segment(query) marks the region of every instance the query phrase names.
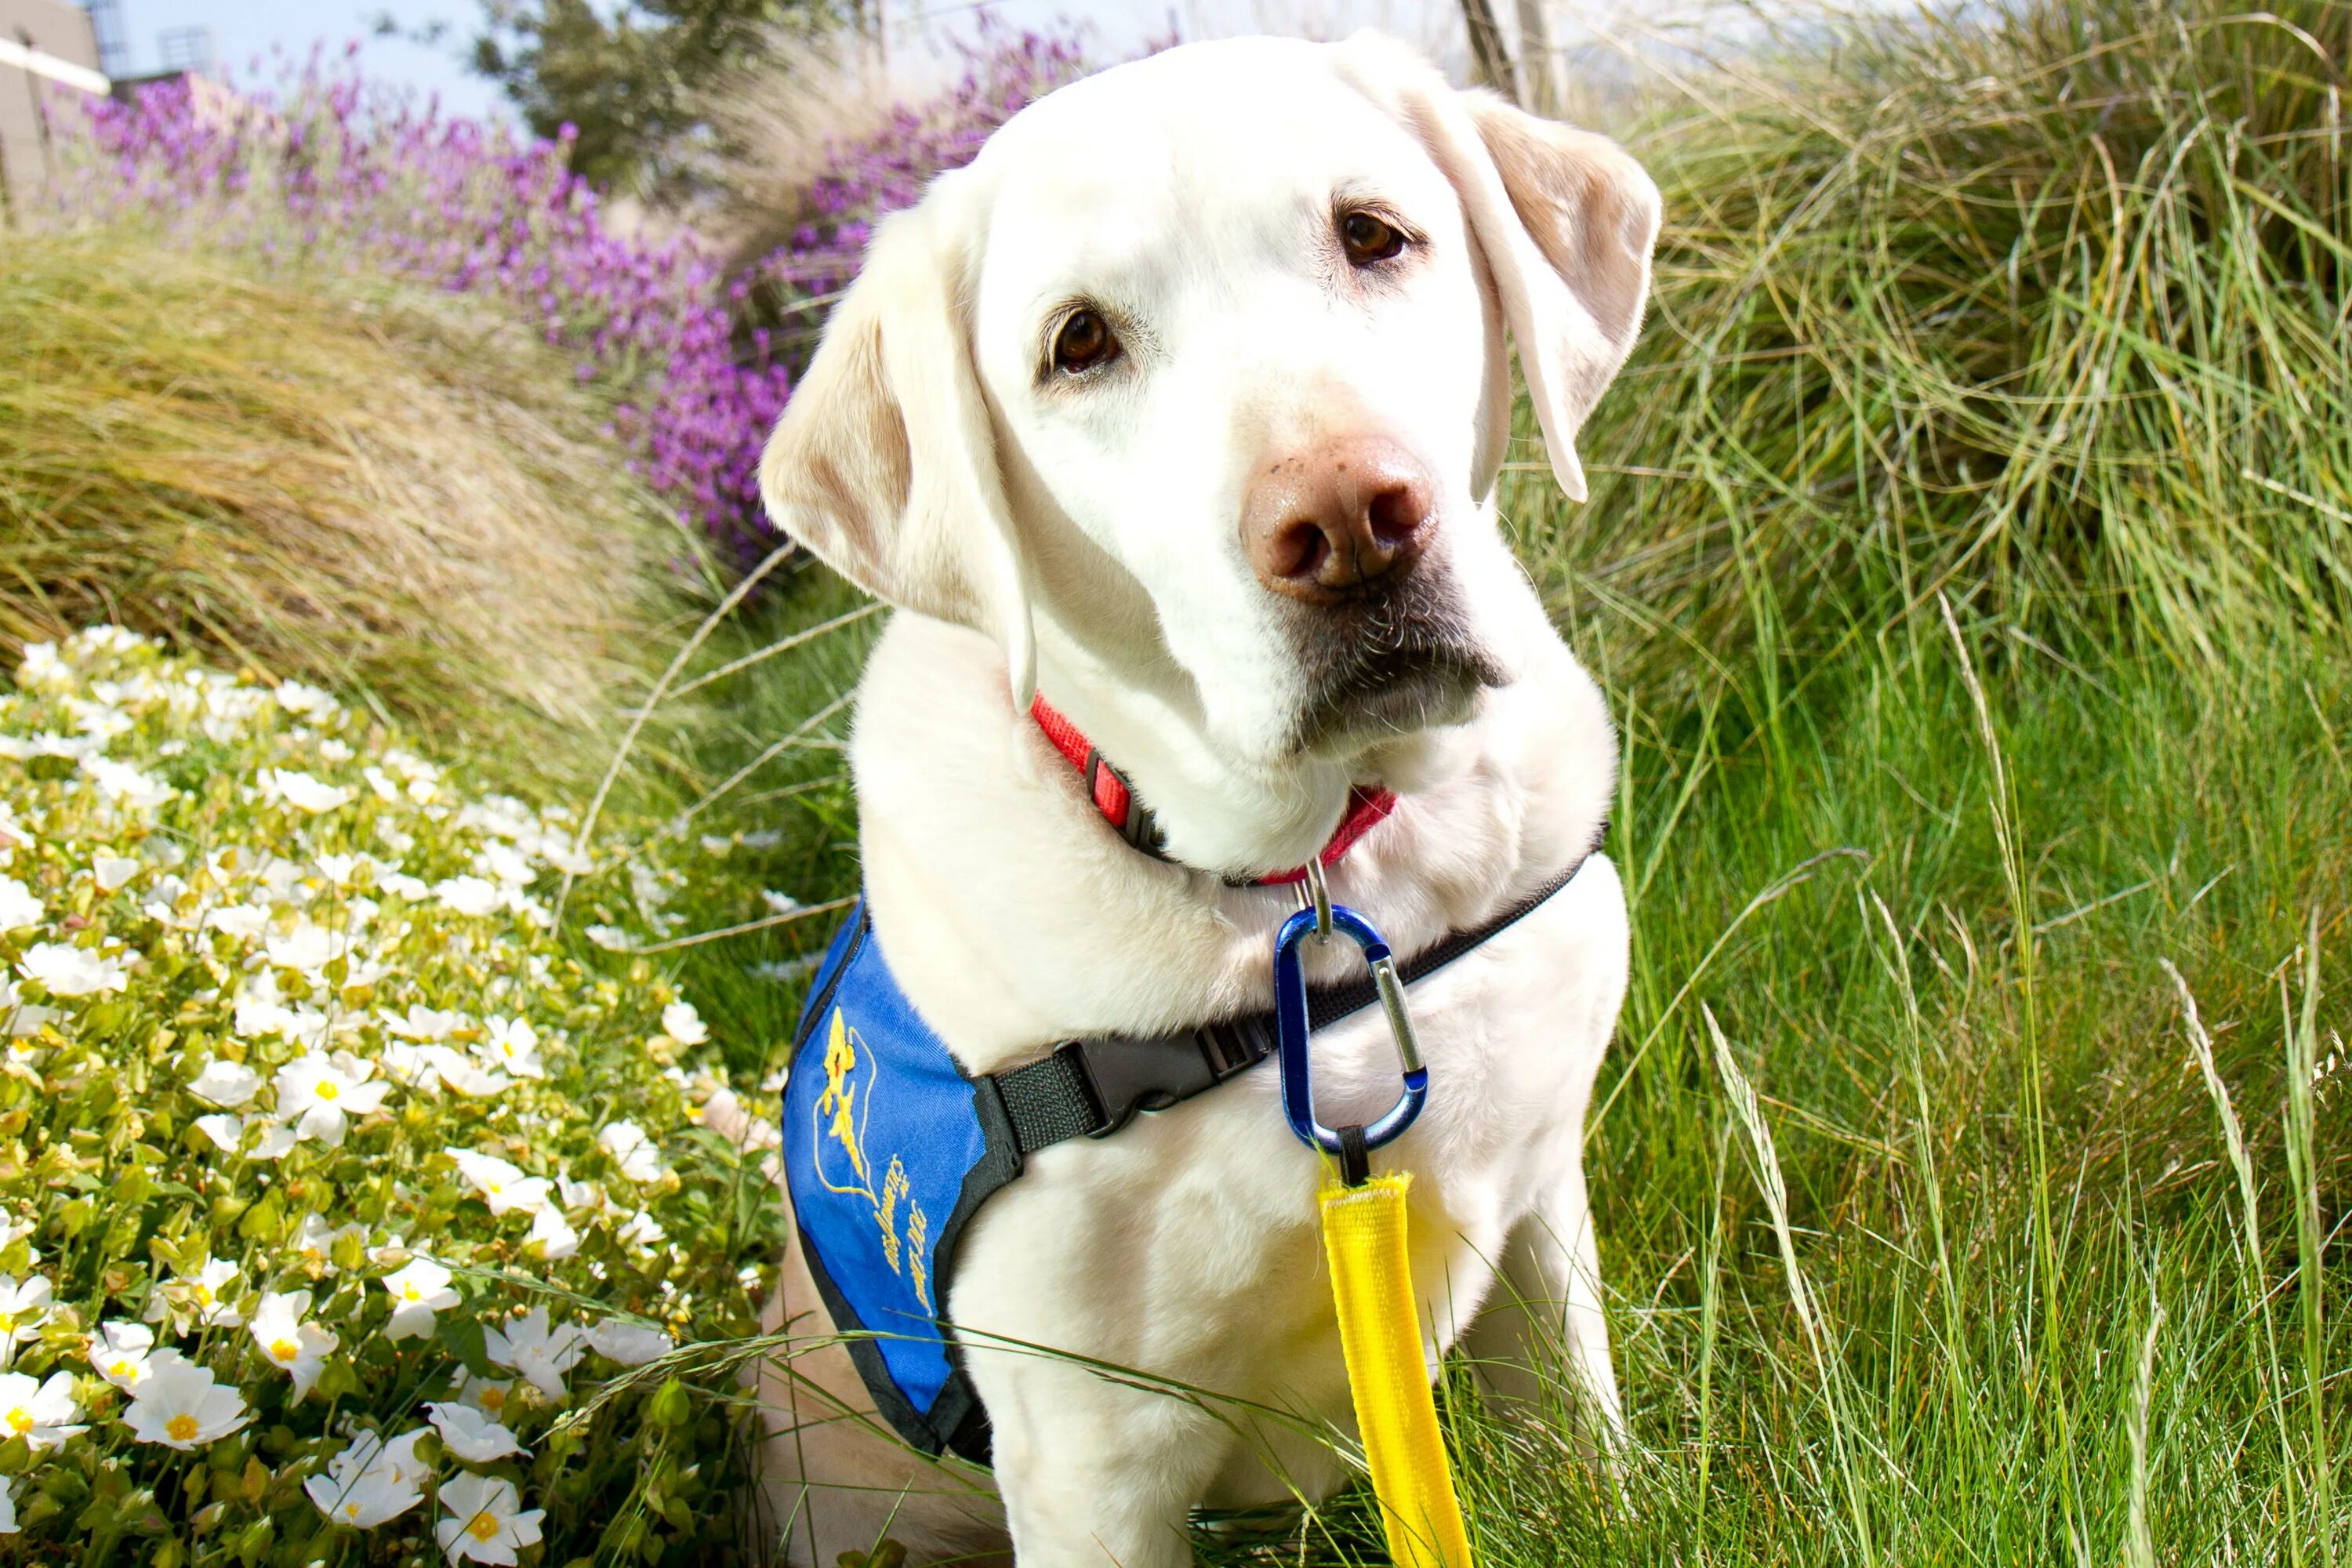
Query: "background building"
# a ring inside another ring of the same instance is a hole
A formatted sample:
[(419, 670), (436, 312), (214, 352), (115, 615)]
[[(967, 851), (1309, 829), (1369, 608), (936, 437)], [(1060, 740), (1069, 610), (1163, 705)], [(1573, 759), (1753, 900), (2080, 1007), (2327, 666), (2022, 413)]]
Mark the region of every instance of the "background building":
[(0, 194), (13, 203), (37, 189), (47, 171), (52, 117), (75, 92), (105, 93), (111, 84), (101, 69), (98, 36), (89, 13), (66, 0), (0, 0)]

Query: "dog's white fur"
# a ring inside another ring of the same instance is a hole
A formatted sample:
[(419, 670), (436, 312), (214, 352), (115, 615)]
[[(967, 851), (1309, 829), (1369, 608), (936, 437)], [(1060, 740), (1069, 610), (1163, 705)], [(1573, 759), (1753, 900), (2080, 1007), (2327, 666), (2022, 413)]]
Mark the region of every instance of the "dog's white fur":
[[(1614, 144), (1453, 89), (1398, 45), (1366, 37), (1334, 46), (1258, 39), (1183, 47), (1065, 88), (1012, 119), (972, 163), (884, 225), (769, 449), (761, 479), (776, 521), (844, 574), (899, 606), (862, 683), (853, 752), (869, 908), (896, 973), (969, 1072), (1003, 1070), (1079, 1034), (1158, 1032), (1268, 1004), (1270, 938), (1292, 898), (1219, 879), (1298, 864), (1329, 835), (1353, 783), (1385, 783), (1403, 803), (1334, 869), (1332, 886), (1406, 953), (1487, 919), (1574, 860), (1597, 833), (1614, 780), (1614, 742), (1599, 690), (1559, 640), (1497, 531), (1493, 489), (1509, 434), (1508, 330), (1562, 488), (1581, 497), (1574, 433), (1632, 346), (1658, 217), (1655, 187)], [(871, 1407), (837, 1346), (768, 1373), (767, 1494), (796, 1562), (823, 1564), (887, 1532), (925, 1560), (1012, 1546), (1023, 1565), (1184, 1563), (1186, 1511), (1321, 1495), (1343, 1479), (1327, 1447), (1261, 1408), (1348, 1430), (1353, 1423), (1316, 1227), (1318, 1161), (1286, 1131), (1271, 1064), (1109, 1138), (1043, 1150), (964, 1233), (948, 1310), (994, 1426), (993, 1479), (913, 1457), (850, 1417)], [(1434, 1357), (1465, 1337), (1502, 1396), (1533, 1394), (1528, 1366), (1567, 1354), (1604, 1430), (1618, 1421), (1581, 1164), (1582, 1117), (1625, 984), (1628, 931), (1614, 868), (1596, 855), (1565, 893), (1412, 991), (1433, 1092), (1419, 1125), (1375, 1163), (1413, 1171), (1413, 1268)], [(1436, 479), (1437, 536), (1417, 570), (1452, 574), (1470, 637), (1509, 679), (1410, 733), (1328, 726), (1300, 741), (1307, 689), (1277, 599), (1254, 575), (1237, 534), (1242, 493), (1271, 456), (1364, 430), (1401, 441)], [(1117, 839), (1024, 712), (1037, 687), (1089, 734), (1156, 811), (1179, 867), (1152, 861)], [(1327, 1123), (1383, 1110), (1397, 1086), (1386, 1026), (1374, 1011), (1318, 1034), (1315, 1089)], [(1367, 284), (1329, 247), (1335, 199), (1398, 213), (1422, 238), (1395, 276)], [(1080, 299), (1113, 320), (1125, 359), (1084, 386), (1039, 369), (1059, 312)], [(803, 1335), (830, 1326), (792, 1252), (773, 1314)], [(1010, 1346), (1045, 1346), (1219, 1395), (1195, 1403)], [(1357, 961), (1335, 948), (1310, 955), (1310, 978), (1340, 979)]]

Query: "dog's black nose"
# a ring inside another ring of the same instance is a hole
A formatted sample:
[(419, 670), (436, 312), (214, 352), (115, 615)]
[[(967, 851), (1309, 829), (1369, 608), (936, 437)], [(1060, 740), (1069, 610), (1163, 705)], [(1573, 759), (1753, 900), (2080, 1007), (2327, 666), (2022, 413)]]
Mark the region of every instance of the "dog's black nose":
[(1244, 552), (1261, 583), (1277, 593), (1310, 603), (1332, 603), (1384, 576), (1406, 571), (1420, 553), (1432, 529), (1433, 486), (1425, 468), (1396, 442), (1381, 436), (1350, 436), (1273, 459), (1258, 474), (1244, 500), (1240, 532)]

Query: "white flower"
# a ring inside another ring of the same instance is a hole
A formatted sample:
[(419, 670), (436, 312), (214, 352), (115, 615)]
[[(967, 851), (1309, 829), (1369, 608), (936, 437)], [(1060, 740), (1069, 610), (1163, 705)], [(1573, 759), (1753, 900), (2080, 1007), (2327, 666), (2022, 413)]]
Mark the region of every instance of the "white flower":
[(560, 1207), (550, 1202), (534, 1212), (531, 1228), (526, 1239), (526, 1247), (534, 1248), (541, 1259), (550, 1262), (561, 1261), (576, 1254), (580, 1237)]
[(539, 1058), (540, 1037), (529, 1020), (493, 1016), (485, 1019), (488, 1039), (479, 1053), (491, 1064), (519, 1078), (543, 1079), (546, 1072)]
[(298, 1229), (295, 1247), (299, 1255), (317, 1269), (323, 1271), (333, 1269), (333, 1252), (336, 1243), (346, 1236), (356, 1236), (365, 1239), (366, 1226), (354, 1223), (331, 1228), (322, 1215), (313, 1212), (305, 1215)]
[(14, 1373), (0, 1374), (0, 1440), (22, 1436), (35, 1453), (62, 1447), (68, 1438), (88, 1429), (84, 1425), (72, 1424), (79, 1407), (73, 1393), (74, 1374), (60, 1370), (40, 1384), (27, 1374)]
[(495, 1420), (500, 1418), (509, 1403), (516, 1378), (496, 1379), (484, 1375), (477, 1375), (459, 1367), (455, 1390), (457, 1399)]
[(253, 1068), (215, 1058), (187, 1085), (188, 1092), (196, 1099), (223, 1110), (238, 1110), (247, 1104), (257, 1092), (263, 1081), (262, 1075)]
[(623, 1175), (635, 1182), (644, 1183), (657, 1180), (664, 1173), (657, 1148), (635, 1122), (625, 1120), (607, 1124), (598, 1134), (598, 1142), (616, 1162)]
[(132, 1393), (155, 1369), (181, 1358), (174, 1350), (154, 1348), (152, 1331), (142, 1323), (107, 1321), (85, 1346), (85, 1355), (94, 1372), (114, 1386)]
[(200, 1321), (208, 1326), (234, 1328), (243, 1323), (243, 1313), (226, 1303), (227, 1287), (241, 1272), (240, 1265), (226, 1260), (208, 1258), (192, 1279), (187, 1279), (191, 1296), (200, 1313)]
[(280, 1068), (277, 1076), (278, 1114), (281, 1119), (295, 1120), (298, 1138), (316, 1139), (331, 1148), (342, 1143), (349, 1116), (365, 1116), (379, 1108), (390, 1086), (381, 1081), (370, 1081), (375, 1066), (342, 1051), (331, 1058), (312, 1052)]
[(625, 930), (609, 925), (593, 924), (585, 928), (585, 934), (593, 944), (607, 951), (625, 951), (633, 945), (631, 937)]
[(21, 880), (12, 877), (0, 877), (0, 930), (15, 930), (40, 924), (46, 917), (44, 906)]
[(404, 1039), (423, 1042), (439, 1042), (469, 1024), (468, 1016), (462, 1012), (436, 1010), (413, 1003), (404, 1016), (387, 1011), (381, 1014), (387, 1032)]
[(478, 917), (488, 916), (499, 908), (502, 901), (501, 889), (498, 884), (480, 877), (467, 875), (445, 879), (433, 885), (432, 890), (443, 903), (461, 914)]
[(207, 911), (204, 922), (206, 927), (222, 931), (237, 939), (249, 942), (260, 937), (270, 921), (270, 910), (265, 907), (243, 904), (229, 904)]
[(433, 1426), (440, 1432), (445, 1447), (460, 1460), (469, 1464), (487, 1464), (513, 1455), (529, 1453), (509, 1429), (475, 1407), (460, 1403), (435, 1403), (425, 1405)]
[(642, 1250), (647, 1250), (667, 1237), (666, 1228), (647, 1211), (637, 1211), (616, 1234), (616, 1239)]
[(379, 875), (376, 886), (411, 902), (421, 902), (431, 894), (432, 889), (420, 879), (405, 872), (393, 871)]
[(112, 893), (127, 884), (141, 869), (141, 862), (134, 858), (105, 854), (100, 854), (94, 858), (92, 865), (92, 878), (100, 892)]
[(338, 705), (334, 698), (325, 691), (297, 680), (282, 681), (275, 690), (277, 704), (287, 712), (299, 717), (323, 718), (331, 716), (337, 711)]
[(20, 1283), (14, 1277), (0, 1273), (0, 1343), (26, 1342), (38, 1338), (40, 1325), (48, 1319), (51, 1310), (52, 1283), (44, 1276), (31, 1275)]
[(575, 847), (569, 842), (559, 838), (551, 838), (542, 844), (541, 850), (541, 858), (557, 871), (574, 877), (584, 877), (594, 870), (595, 863), (592, 856)]
[(394, 1273), (384, 1277), (381, 1282), (394, 1301), (394, 1310), (383, 1332), (390, 1340), (426, 1336), (433, 1332), (436, 1312), (460, 1305), (460, 1296), (449, 1287), (451, 1272), (427, 1257), (418, 1256)]
[(51, 687), (70, 687), (74, 679), (71, 671), (58, 657), (56, 644), (50, 640), (26, 643), (16, 677), (18, 686), (26, 688)]
[(196, 1118), (193, 1125), (206, 1135), (221, 1152), (234, 1154), (240, 1152), (246, 1119), (234, 1113), (220, 1112)]
[(519, 1510), (520, 1497), (512, 1482), (467, 1472), (452, 1479), (439, 1489), (439, 1500), (449, 1511), (436, 1526), (436, 1537), (452, 1565), (465, 1559), (496, 1566), (518, 1563), (517, 1549), (540, 1542), (542, 1510)]
[(186, 1451), (231, 1435), (250, 1422), (241, 1394), (235, 1387), (217, 1384), (211, 1371), (196, 1363), (177, 1359), (170, 1364), (152, 1368), (135, 1392), (123, 1417), (140, 1440)]
[(482, 1194), (494, 1215), (519, 1211), (535, 1215), (548, 1205), (551, 1184), (545, 1178), (530, 1177), (512, 1163), (498, 1157), (453, 1148), (446, 1151), (457, 1164), (460, 1173)]
[(485, 1325), (486, 1356), (492, 1363), (512, 1369), (551, 1399), (562, 1397), (565, 1392), (564, 1374), (579, 1362), (584, 1351), (584, 1335), (576, 1325), (562, 1324), (550, 1327), (547, 1310), (541, 1306), (506, 1321), (503, 1328)]
[(503, 1074), (484, 1068), (448, 1046), (429, 1046), (422, 1048), (421, 1055), (436, 1077), (449, 1089), (470, 1098), (486, 1098), (499, 1093), (509, 1086), (512, 1080)]
[(556, 1185), (559, 1201), (567, 1211), (584, 1207), (601, 1211), (611, 1206), (600, 1183), (575, 1181), (559, 1171)]
[(78, 764), (107, 799), (139, 812), (152, 809), (173, 798), (178, 792), (130, 765), (94, 754), (82, 756)]
[(90, 950), (64, 943), (43, 942), (29, 948), (17, 966), (23, 974), (59, 996), (81, 996), (101, 992), (121, 992), (128, 987), (128, 974), (122, 963)]
[(324, 1366), (325, 1358), (339, 1347), (339, 1339), (315, 1323), (302, 1321), (312, 1304), (310, 1291), (299, 1290), (289, 1293), (265, 1293), (247, 1328), (267, 1361), (292, 1377), (294, 1401), (298, 1403), (307, 1395)]
[(709, 1037), (708, 1027), (691, 1003), (679, 1002), (665, 1006), (661, 1016), (663, 1032), (680, 1045), (689, 1047), (705, 1043)]
[(756, 1120), (730, 1088), (720, 1086), (712, 1092), (697, 1111), (689, 1111), (689, 1117), (718, 1133), (734, 1147), (740, 1148), (755, 1140), (769, 1124), (763, 1120)]
[(276, 1035), (317, 1048), (323, 1046), (331, 1031), (331, 1021), (325, 1013), (312, 1008), (290, 1009), (282, 1005), (274, 972), (268, 970), (247, 979), (240, 987), (235, 1004), (235, 1029), (237, 1034), (247, 1036)]
[(475, 870), (503, 885), (516, 887), (525, 886), (534, 879), (538, 873), (526, 856), (508, 844), (493, 842), (484, 846), (475, 858)]
[(265, 796), (282, 799), (309, 814), (319, 815), (340, 808), (354, 798), (355, 791), (350, 787), (331, 785), (304, 772), (289, 769), (264, 769), (259, 776)]
[(15, 1500), (16, 1482), (12, 1478), (0, 1489), (0, 1534), (14, 1534), (19, 1532)]
[(649, 1363), (669, 1352), (675, 1346), (671, 1336), (661, 1331), (615, 1319), (607, 1319), (587, 1328), (583, 1333), (589, 1347), (603, 1356), (623, 1366), (634, 1367)]
[(314, 976), (341, 952), (343, 943), (340, 934), (307, 919), (299, 919), (286, 935), (270, 934), (263, 944), (270, 963)]
[[(58, 1009), (21, 1004), (15, 980), (0, 973), (0, 1013), (6, 1016), (5, 1033), (19, 1037), (37, 1035), (44, 1026), (58, 1016)], [(24, 1047), (11, 1047), (11, 1059), (24, 1059)]]
[(321, 1513), (335, 1522), (357, 1529), (373, 1529), (402, 1514), (423, 1500), (419, 1483), (426, 1471), (415, 1456), (415, 1446), (427, 1433), (420, 1426), (386, 1443), (380, 1434), (363, 1431), (329, 1462), (328, 1470), (305, 1482), (305, 1491)]

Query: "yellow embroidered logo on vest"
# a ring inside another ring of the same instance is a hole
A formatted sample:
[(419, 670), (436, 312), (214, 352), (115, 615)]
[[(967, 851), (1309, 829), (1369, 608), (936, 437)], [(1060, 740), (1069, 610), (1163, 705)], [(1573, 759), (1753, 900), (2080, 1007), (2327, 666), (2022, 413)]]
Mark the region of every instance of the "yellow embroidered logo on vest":
[[(865, 1146), (865, 1134), (878, 1077), (870, 1049), (836, 1005), (830, 1020), (823, 1061), (826, 1086), (812, 1108), (816, 1125), (814, 1174), (828, 1192), (864, 1198), (878, 1228), (881, 1254), (893, 1271), (908, 1280), (925, 1312), (932, 1311), (923, 1250), (928, 1236), (928, 1217), (910, 1194), (910, 1184), (901, 1158), (892, 1155), (878, 1187)], [(838, 1181), (825, 1170), (827, 1143), (838, 1144), (850, 1165), (850, 1174)], [(906, 1211), (903, 1240), (898, 1217), (902, 1202)]]

